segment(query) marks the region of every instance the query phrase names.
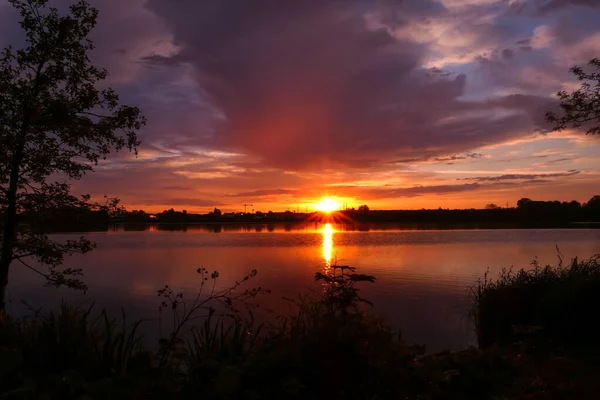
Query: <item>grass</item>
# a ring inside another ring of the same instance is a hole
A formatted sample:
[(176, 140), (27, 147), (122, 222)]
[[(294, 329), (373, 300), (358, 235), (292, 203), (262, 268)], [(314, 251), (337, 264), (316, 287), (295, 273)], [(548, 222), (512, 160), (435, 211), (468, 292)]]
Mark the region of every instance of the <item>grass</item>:
[[(199, 268), (200, 286), (198, 294), (189, 300), (167, 288), (160, 290), (163, 312), (171, 313), (170, 330), (155, 348), (144, 349), (139, 331), (141, 321), (127, 324), (124, 312), (119, 320), (109, 318), (104, 311), (94, 317), (93, 308), (83, 310), (63, 304), (57, 313), (37, 313), (31, 318), (7, 321), (0, 328), (0, 399), (146, 399), (150, 398), (257, 399), (283, 398), (288, 399), (500, 399), (504, 400), (594, 398), (600, 387), (594, 383), (600, 371), (600, 359), (591, 354), (574, 354), (556, 346), (556, 340), (595, 334), (591, 327), (592, 311), (578, 310), (569, 314), (557, 305), (564, 301), (570, 307), (590, 300), (598, 280), (598, 257), (583, 262), (573, 261), (568, 267), (542, 268), (535, 264), (532, 271), (504, 271), (496, 282), (485, 279), (471, 291), (473, 303), (472, 316), (479, 332), (503, 344), (451, 353), (425, 354), (424, 347), (407, 343), (370, 309), (369, 302), (360, 296), (360, 285), (374, 283), (375, 277), (355, 273), (354, 268), (335, 266), (329, 274), (316, 274), (315, 278), (324, 285), (320, 296), (300, 296), (290, 301), (290, 311), (272, 324), (258, 323), (250, 310), (238, 312), (249, 299), (269, 292), (260, 288), (244, 290), (243, 286), (255, 275), (255, 270), (227, 290), (214, 290), (218, 275)], [(536, 335), (514, 336), (513, 325), (541, 327)], [(225, 312), (218, 311), (217, 304), (225, 306)], [(555, 321), (571, 323), (563, 327)], [(574, 329), (592, 329), (583, 333)]]
[(104, 310), (96, 318), (92, 318), (92, 307), (85, 309), (78, 308), (62, 303), (57, 313), (47, 313), (37, 312), (34, 317), (5, 321), (0, 330), (0, 388), (1, 398), (29, 398), (36, 394), (48, 392), (59, 393), (68, 397), (89, 390), (89, 381), (106, 382), (125, 377), (133, 365), (149, 367), (149, 354), (142, 349), (139, 328), (141, 320), (128, 325), (124, 312), (121, 321), (110, 319)]
[(580, 262), (576, 257), (566, 267), (560, 258), (557, 266), (540, 266), (536, 259), (532, 263), (532, 268), (528, 270), (521, 269), (515, 272), (510, 269), (503, 270), (495, 281), (487, 276), (469, 291), (472, 306), (469, 314), (476, 330), (480, 347), (488, 347), (495, 344), (509, 343), (525, 335), (535, 335), (542, 336), (562, 345), (574, 346), (579, 344), (585, 346), (596, 345), (600, 332), (600, 323), (594, 313), (600, 305), (600, 256), (596, 256)]

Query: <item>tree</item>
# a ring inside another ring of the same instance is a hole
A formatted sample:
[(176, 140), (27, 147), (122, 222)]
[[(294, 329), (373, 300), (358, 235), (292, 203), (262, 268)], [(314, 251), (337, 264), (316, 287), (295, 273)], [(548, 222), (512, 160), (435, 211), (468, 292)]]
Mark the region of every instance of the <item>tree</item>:
[(492, 203), (485, 205), (485, 209), (500, 209), (501, 207), (493, 203)]
[(370, 210), (370, 209), (367, 204), (359, 206), (358, 211), (362, 212), (366, 212)]
[(534, 202), (530, 199), (528, 198), (522, 198), (517, 202), (517, 206), (519, 209), (523, 209), (529, 207)]
[[(45, 277), (50, 285), (86, 288), (77, 277), (82, 273), (77, 269), (59, 269), (66, 255), (89, 252), (94, 245), (84, 238), (71, 241), (55, 242), (50, 239), (44, 226), (16, 229), (23, 215), (34, 220), (36, 216), (61, 207), (94, 208), (110, 206), (89, 203), (90, 196), (75, 197), (71, 195), (68, 180), (81, 178), (110, 153), (126, 148), (137, 153), (138, 139), (135, 133), (146, 123), (138, 108), (119, 105), (118, 95), (110, 88), (99, 90), (95, 85), (107, 77), (107, 71), (92, 66), (87, 55), (95, 46), (87, 37), (96, 24), (98, 11), (82, 1), (72, 5), (67, 15), (60, 15), (56, 8), (47, 8), (47, 0), (8, 0), (21, 15), (20, 24), (25, 33), (26, 43), (22, 49), (15, 50), (11, 45), (0, 54), (0, 184), (1, 245), (0, 250), (0, 322), (4, 313), (9, 269), (14, 260)], [(31, 257), (40, 265), (47, 267), (47, 272), (29, 263)]]
[(600, 195), (595, 195), (586, 203), (586, 207), (593, 210), (600, 210)]
[(212, 214), (217, 217), (220, 217), (222, 214), (221, 210), (215, 207), (213, 212)]
[(557, 96), (560, 100), (560, 107), (562, 110), (562, 116), (558, 116), (552, 112), (547, 112), (546, 117), (547, 121), (554, 125), (554, 130), (559, 131), (570, 127), (575, 128), (582, 128), (586, 129), (587, 134), (600, 134), (600, 59), (596, 58), (590, 61), (589, 65), (592, 72), (587, 72), (580, 66), (573, 67), (571, 71), (582, 83), (581, 88), (569, 94), (565, 91), (558, 92)]

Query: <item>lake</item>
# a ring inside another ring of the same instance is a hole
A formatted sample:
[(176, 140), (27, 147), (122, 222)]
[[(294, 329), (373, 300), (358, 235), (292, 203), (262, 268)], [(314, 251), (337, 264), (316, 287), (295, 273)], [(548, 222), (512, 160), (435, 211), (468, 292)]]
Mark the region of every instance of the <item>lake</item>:
[[(20, 300), (25, 299), (30, 307), (56, 306), (63, 297), (68, 301), (105, 307), (116, 314), (124, 306), (131, 318), (147, 318), (145, 332), (156, 332), (159, 299), (155, 292), (166, 284), (175, 289), (190, 294), (198, 285), (197, 267), (220, 271), (219, 286), (226, 286), (255, 268), (259, 271), (252, 285), (272, 289), (272, 294), (260, 300), (262, 307), (279, 312), (287, 309), (288, 303), (281, 298), (320, 289), (314, 281), (315, 272), (322, 271), (333, 264), (354, 266), (358, 272), (377, 276), (376, 284), (363, 284), (362, 295), (374, 303), (375, 310), (395, 328), (400, 328), (406, 340), (426, 344), (428, 351), (462, 348), (476, 344), (473, 331), (466, 317), (468, 305), (465, 291), (489, 270), (493, 278), (503, 268), (527, 268), (534, 256), (543, 264), (556, 264), (558, 249), (566, 261), (575, 256), (586, 258), (600, 252), (600, 229), (529, 230), (404, 230), (396, 226), (371, 226), (362, 230), (342, 225), (302, 224), (298, 225), (229, 225), (189, 226), (183, 231), (174, 226), (115, 227), (109, 232), (85, 234), (98, 245), (92, 253), (67, 259), (66, 266), (83, 268), (89, 289), (87, 295), (42, 287), (40, 278), (16, 264), (11, 268), (9, 290), (9, 312), (23, 313), (27, 310)], [(77, 237), (82, 234), (61, 234), (54, 237), (59, 240)]]

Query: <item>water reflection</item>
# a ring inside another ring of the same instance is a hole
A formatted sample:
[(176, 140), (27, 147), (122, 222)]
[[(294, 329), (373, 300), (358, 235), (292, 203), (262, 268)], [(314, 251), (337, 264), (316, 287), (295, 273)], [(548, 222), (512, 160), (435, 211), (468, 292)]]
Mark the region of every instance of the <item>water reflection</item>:
[[(119, 316), (122, 305), (133, 318), (150, 319), (154, 322), (144, 324), (148, 338), (154, 333), (157, 302), (156, 291), (166, 284), (191, 296), (197, 291), (196, 269), (201, 266), (219, 270), (221, 274), (219, 283), (223, 288), (233, 284), (252, 269), (260, 271), (251, 285), (273, 289), (273, 295), (264, 297), (262, 305), (278, 315), (288, 312), (289, 302), (280, 299), (315, 292), (321, 286), (314, 281), (315, 269), (331, 268), (339, 257), (343, 257), (343, 264), (358, 267), (361, 273), (377, 276), (377, 284), (361, 286), (361, 295), (375, 304), (374, 311), (383, 316), (395, 328), (401, 328), (405, 340), (428, 344), (427, 350), (457, 349), (472, 344), (472, 329), (464, 316), (468, 306), (465, 299), (465, 290), (483, 276), (488, 268), (493, 278), (503, 267), (528, 268), (532, 258), (537, 255), (541, 264), (556, 263), (556, 244), (567, 260), (573, 256), (588, 257), (599, 252), (600, 230), (524, 230), (348, 232), (343, 225), (308, 224), (300, 231), (284, 234), (283, 225), (269, 225), (260, 233), (245, 233), (232, 225), (222, 225), (222, 233), (214, 234), (215, 225), (205, 227), (207, 234), (199, 234), (189, 225), (187, 233), (172, 233), (162, 229), (168, 226), (157, 225), (157, 232), (93, 233), (87, 236), (98, 245), (96, 250), (86, 255), (67, 258), (64, 266), (68, 268), (84, 268), (89, 291), (85, 295), (69, 291), (41, 287), (44, 282), (25, 268), (11, 268), (8, 305), (16, 313), (30, 316), (30, 312), (21, 302), (21, 298), (34, 308), (59, 304), (62, 298), (84, 305), (94, 302), (99, 310), (107, 306), (112, 315)], [(78, 234), (60, 234), (56, 239), (78, 240)]]
[(323, 256), (325, 263), (325, 272), (329, 271), (331, 267), (332, 254), (333, 250), (333, 235), (334, 231), (330, 223), (327, 223), (322, 230), (323, 236), (323, 245), (322, 243), (323, 251)]
[[(160, 232), (164, 231), (198, 233), (256, 233), (291, 232), (324, 233), (324, 228), (321, 222), (280, 222), (266, 223), (259, 222), (255, 223), (162, 223), (152, 223), (148, 224), (138, 223), (117, 224), (109, 226), (108, 232)], [(445, 230), (460, 229), (480, 229), (484, 226), (468, 225), (409, 224), (393, 223), (366, 223), (352, 222), (334, 223), (330, 225), (333, 232), (374, 232), (407, 231)]]

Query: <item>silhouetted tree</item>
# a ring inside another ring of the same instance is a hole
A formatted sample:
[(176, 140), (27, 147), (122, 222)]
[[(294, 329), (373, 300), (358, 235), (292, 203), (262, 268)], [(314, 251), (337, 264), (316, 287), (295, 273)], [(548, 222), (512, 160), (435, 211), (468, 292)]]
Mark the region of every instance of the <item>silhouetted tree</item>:
[(587, 207), (594, 210), (600, 210), (600, 195), (595, 195), (586, 203), (586, 207)]
[(593, 71), (587, 72), (580, 66), (573, 67), (571, 71), (579, 80), (583, 82), (579, 89), (570, 93), (563, 91), (558, 92), (557, 95), (561, 102), (562, 115), (558, 116), (552, 112), (548, 112), (546, 115), (547, 120), (554, 125), (554, 129), (559, 131), (571, 127), (576, 128), (585, 127), (587, 134), (596, 134), (600, 133), (600, 59), (596, 58), (589, 61), (589, 66)]
[(359, 206), (358, 211), (362, 212), (366, 212), (370, 210), (370, 209), (367, 204)]
[(215, 207), (213, 212), (213, 216), (214, 215), (218, 217), (220, 217), (222, 214), (221, 210)]
[(532, 200), (528, 198), (521, 198), (517, 203), (517, 207), (520, 209), (526, 208), (528, 206), (532, 203)]
[[(71, 195), (69, 184), (51, 181), (50, 177), (77, 179), (93, 169), (98, 160), (103, 159), (112, 151), (124, 148), (135, 150), (139, 143), (136, 132), (145, 122), (138, 108), (119, 105), (119, 98), (112, 89), (97, 90), (96, 83), (105, 79), (108, 73), (90, 64), (88, 53), (94, 46), (87, 36), (96, 24), (98, 12), (83, 1), (71, 6), (68, 15), (61, 16), (56, 8), (46, 8), (47, 0), (8, 0), (21, 15), (21, 27), (25, 31), (26, 43), (24, 48), (16, 50), (9, 46), (0, 55), (0, 213), (2, 217), (0, 259), (0, 320), (4, 314), (5, 295), (11, 263), (16, 260), (45, 277), (51, 286), (65, 285), (77, 288), (85, 287), (78, 277), (82, 271), (74, 269), (59, 270), (65, 255), (90, 251), (94, 245), (86, 239), (53, 242), (42, 228), (18, 231), (17, 226), (23, 214), (32, 218), (49, 210), (67, 207), (80, 208), (90, 207), (88, 196), (77, 198)], [(39, 270), (26, 263), (26, 257), (34, 257), (38, 263), (48, 267), (48, 271)]]
[(501, 207), (493, 203), (492, 203), (485, 205), (485, 209), (500, 209)]

